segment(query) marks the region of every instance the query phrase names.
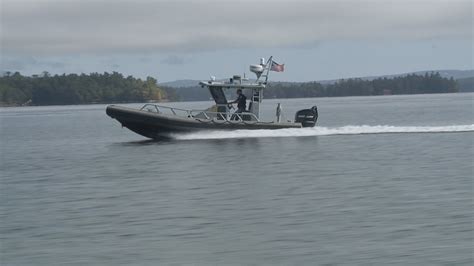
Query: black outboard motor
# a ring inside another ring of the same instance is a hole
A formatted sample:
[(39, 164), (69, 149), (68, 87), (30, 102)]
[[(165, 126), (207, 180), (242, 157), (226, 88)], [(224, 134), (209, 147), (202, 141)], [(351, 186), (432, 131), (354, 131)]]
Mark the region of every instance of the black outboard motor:
[(295, 123), (301, 123), (303, 128), (304, 127), (314, 127), (318, 118), (318, 113), (317, 106), (314, 106), (310, 109), (306, 109), (300, 110), (296, 113), (295, 118)]

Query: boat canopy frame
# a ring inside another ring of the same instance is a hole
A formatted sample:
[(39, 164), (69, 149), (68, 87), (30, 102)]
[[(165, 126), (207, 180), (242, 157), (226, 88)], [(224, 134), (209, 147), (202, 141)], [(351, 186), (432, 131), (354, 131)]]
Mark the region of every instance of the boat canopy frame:
[[(265, 62), (262, 58), (261, 65), (263, 70), (257, 73), (253, 72), (258, 76), (254, 83), (250, 82), (246, 79), (244, 73), (244, 78), (238, 75), (235, 75), (227, 81), (215, 81), (215, 78), (211, 77), (211, 80), (198, 82), (201, 87), (207, 87), (216, 104), (218, 112), (230, 114), (230, 110), (228, 102), (225, 95), (224, 89), (232, 89), (251, 90), (251, 96), (247, 112), (255, 115), (258, 119), (260, 116), (260, 105), (263, 99), (263, 91), (266, 87), (272, 62), (273, 62), (273, 56), (272, 56)], [(261, 78), (266, 78), (263, 82)]]

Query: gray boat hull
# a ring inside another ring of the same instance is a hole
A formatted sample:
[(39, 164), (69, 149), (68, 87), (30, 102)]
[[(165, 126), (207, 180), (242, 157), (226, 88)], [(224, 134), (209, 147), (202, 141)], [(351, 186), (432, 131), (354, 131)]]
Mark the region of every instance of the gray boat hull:
[(111, 105), (106, 108), (107, 115), (119, 121), (121, 125), (136, 133), (151, 139), (169, 138), (172, 134), (179, 133), (183, 133), (208, 130), (251, 130), (266, 129), (301, 128), (303, 124), (299, 123), (283, 122), (279, 123), (269, 122), (243, 121), (223, 121), (203, 119), (183, 117), (178, 116), (146, 111), (147, 110), (140, 110), (119, 106)]

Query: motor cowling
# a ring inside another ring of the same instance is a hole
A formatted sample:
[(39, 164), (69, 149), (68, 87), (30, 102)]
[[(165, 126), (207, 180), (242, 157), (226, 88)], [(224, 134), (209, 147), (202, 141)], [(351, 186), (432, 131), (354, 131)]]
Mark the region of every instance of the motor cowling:
[(318, 118), (318, 113), (317, 106), (313, 106), (312, 108), (308, 109), (303, 109), (298, 111), (295, 116), (295, 123), (301, 123), (303, 128), (304, 127), (314, 127)]

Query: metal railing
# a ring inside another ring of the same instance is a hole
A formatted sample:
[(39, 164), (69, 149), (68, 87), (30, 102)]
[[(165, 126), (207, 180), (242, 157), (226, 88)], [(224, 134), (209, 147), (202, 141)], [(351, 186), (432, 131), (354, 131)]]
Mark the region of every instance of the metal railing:
[(166, 113), (178, 116), (183, 116), (189, 118), (193, 118), (197, 120), (204, 119), (211, 121), (236, 122), (261, 122), (255, 114), (248, 112), (237, 113), (223, 112), (214, 112), (206, 110), (197, 110), (176, 108), (172, 107), (164, 106), (153, 104), (146, 104), (139, 110), (143, 111), (154, 112), (160, 114), (166, 114)]
[(177, 115), (178, 115), (176, 111), (184, 113), (188, 115), (190, 115), (190, 111), (193, 111), (191, 110), (183, 109), (179, 108), (175, 108), (171, 107), (158, 105), (154, 104), (146, 104), (139, 110), (145, 110), (151, 112), (162, 113), (166, 113), (162, 110), (169, 110), (172, 114)]

